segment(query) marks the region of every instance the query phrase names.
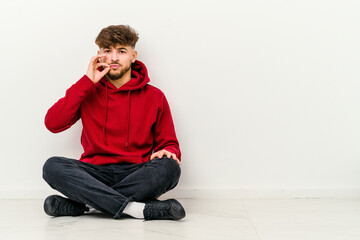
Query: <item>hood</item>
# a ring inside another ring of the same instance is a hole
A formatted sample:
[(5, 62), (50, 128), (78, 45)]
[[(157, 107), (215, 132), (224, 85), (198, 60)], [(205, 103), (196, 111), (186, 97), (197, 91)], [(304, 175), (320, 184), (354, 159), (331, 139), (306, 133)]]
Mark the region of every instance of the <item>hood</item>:
[(127, 125), (126, 148), (128, 148), (129, 143), (129, 139), (130, 119), (131, 121), (130, 115), (131, 91), (142, 89), (150, 80), (148, 76), (147, 70), (145, 65), (140, 61), (136, 60), (131, 67), (131, 80), (119, 88), (110, 83), (105, 75), (100, 81), (100, 84), (105, 87), (105, 93), (106, 97), (105, 98), (106, 104), (105, 119), (103, 127), (103, 138), (106, 145), (108, 145), (106, 137), (106, 129), (108, 109), (108, 96), (109, 92), (128, 92), (128, 98), (127, 121)]
[(116, 88), (113, 84), (109, 84), (109, 82), (105, 75), (100, 81), (101, 84), (106, 87), (107, 85), (108, 90), (117, 92), (118, 91), (130, 91), (140, 89), (144, 87), (150, 80), (148, 76), (147, 69), (145, 65), (140, 61), (137, 60), (132, 64), (131, 69), (131, 80), (119, 88)]

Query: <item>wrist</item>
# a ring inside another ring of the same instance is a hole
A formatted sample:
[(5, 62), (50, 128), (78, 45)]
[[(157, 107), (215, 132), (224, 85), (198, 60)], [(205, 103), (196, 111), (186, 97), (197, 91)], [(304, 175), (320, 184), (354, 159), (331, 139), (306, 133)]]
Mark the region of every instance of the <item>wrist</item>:
[(90, 82), (94, 84), (96, 83), (86, 74), (82, 77), (86, 79)]
[(92, 78), (92, 76), (91, 78), (89, 74), (85, 74), (84, 76), (85, 76), (95, 84), (95, 82)]

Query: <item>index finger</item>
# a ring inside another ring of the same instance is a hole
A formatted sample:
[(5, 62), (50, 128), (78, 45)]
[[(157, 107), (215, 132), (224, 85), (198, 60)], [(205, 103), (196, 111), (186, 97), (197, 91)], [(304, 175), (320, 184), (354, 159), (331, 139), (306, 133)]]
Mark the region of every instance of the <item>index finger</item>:
[(107, 55), (105, 54), (99, 54), (95, 56), (94, 55), (91, 59), (91, 62), (93, 62), (100, 58), (104, 57)]
[(98, 58), (103, 57), (107, 56), (105, 55), (107, 54), (98, 54), (96, 57)]

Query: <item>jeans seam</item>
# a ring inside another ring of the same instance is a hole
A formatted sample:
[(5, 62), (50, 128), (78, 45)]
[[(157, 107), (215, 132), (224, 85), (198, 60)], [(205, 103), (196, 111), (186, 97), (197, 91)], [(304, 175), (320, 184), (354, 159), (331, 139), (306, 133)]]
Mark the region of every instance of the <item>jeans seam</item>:
[(132, 197), (128, 197), (130, 198), (127, 198), (120, 208), (118, 212), (117, 212), (113, 218), (116, 219), (120, 218), (120, 215), (121, 217), (123, 211), (129, 202), (132, 201)]

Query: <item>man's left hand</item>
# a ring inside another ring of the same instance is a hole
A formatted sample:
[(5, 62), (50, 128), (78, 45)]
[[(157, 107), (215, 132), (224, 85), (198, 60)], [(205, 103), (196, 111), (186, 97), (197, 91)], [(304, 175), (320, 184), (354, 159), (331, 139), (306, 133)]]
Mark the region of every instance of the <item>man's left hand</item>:
[(173, 157), (172, 158), (176, 161), (177, 161), (177, 162), (180, 166), (181, 164), (180, 160), (176, 157), (176, 154), (175, 154), (163, 149), (164, 150), (160, 150), (156, 152), (151, 155), (150, 160), (152, 160), (157, 157), (158, 158), (162, 158), (164, 154), (165, 155), (169, 158)]

